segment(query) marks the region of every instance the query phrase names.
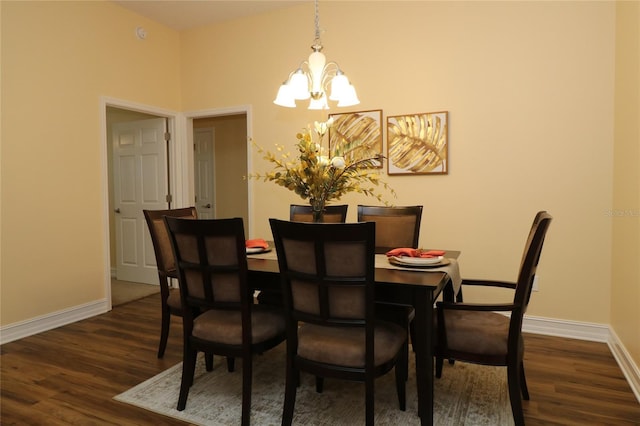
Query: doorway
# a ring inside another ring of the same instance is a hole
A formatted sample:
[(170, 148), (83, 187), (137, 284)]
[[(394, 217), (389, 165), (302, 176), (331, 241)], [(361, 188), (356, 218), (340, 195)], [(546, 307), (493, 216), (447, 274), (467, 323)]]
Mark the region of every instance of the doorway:
[(248, 234), (249, 212), (249, 201), (248, 184), (246, 177), (248, 173), (247, 118), (247, 113), (236, 113), (198, 117), (192, 120), (193, 130), (194, 156), (194, 196), (198, 217), (207, 218), (225, 218), (242, 217), (245, 224), (245, 233)]
[[(249, 220), (251, 208), (250, 184), (245, 178), (251, 167), (249, 141), (252, 135), (251, 128), (251, 106), (245, 106), (207, 110), (184, 114), (110, 98), (103, 97), (101, 101), (103, 137), (103, 168), (104, 172), (103, 189), (105, 196), (104, 210), (106, 219), (104, 231), (105, 239), (105, 292), (110, 306), (112, 302), (111, 278), (115, 276), (115, 265), (116, 253), (113, 184), (112, 144), (111, 123), (119, 121), (131, 121), (156, 118), (165, 118), (171, 140), (167, 148), (167, 161), (168, 185), (172, 196), (171, 203), (167, 202), (163, 208), (185, 207), (195, 205), (194, 130), (207, 127), (213, 128), (213, 156), (212, 185), (214, 189), (213, 204), (216, 217), (242, 217), (245, 223), (245, 234), (250, 235), (253, 228)], [(154, 286), (159, 290), (156, 273)], [(155, 272), (155, 255), (152, 260)], [(146, 222), (143, 227), (147, 235)]]
[(169, 132), (169, 119), (158, 115), (110, 106), (106, 106), (106, 125), (110, 218), (109, 222), (111, 271), (110, 287), (112, 304), (121, 304), (159, 291), (154, 251), (148, 230), (142, 213), (143, 209), (166, 209), (169, 205), (171, 190), (169, 183), (169, 159), (168, 142), (166, 136)]

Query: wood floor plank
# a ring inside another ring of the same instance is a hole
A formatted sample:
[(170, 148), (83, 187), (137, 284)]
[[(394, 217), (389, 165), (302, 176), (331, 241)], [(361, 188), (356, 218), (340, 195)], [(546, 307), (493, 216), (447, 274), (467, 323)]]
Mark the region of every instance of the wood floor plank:
[[(183, 425), (187, 423), (159, 415), (113, 400), (114, 396), (174, 365), (181, 361), (182, 331), (178, 320), (173, 318), (168, 345), (164, 359), (156, 359), (160, 322), (159, 295), (154, 295), (116, 307), (111, 312), (0, 346), (0, 424), (5, 425)], [(531, 400), (523, 402), (526, 425), (640, 425), (640, 406), (606, 344), (554, 337), (526, 334), (525, 364)]]

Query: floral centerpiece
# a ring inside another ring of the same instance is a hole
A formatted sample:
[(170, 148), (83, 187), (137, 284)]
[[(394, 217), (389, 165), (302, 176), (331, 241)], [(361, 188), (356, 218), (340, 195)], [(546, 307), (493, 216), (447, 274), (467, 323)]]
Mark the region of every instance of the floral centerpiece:
[(373, 197), (386, 204), (378, 190), (381, 186), (395, 196), (395, 191), (380, 179), (378, 166), (384, 158), (381, 154), (369, 153), (359, 141), (347, 142), (325, 149), (322, 143), (324, 137), (333, 122), (333, 118), (325, 122), (314, 122), (314, 129), (317, 141), (312, 136), (312, 131), (307, 128), (296, 135), (298, 156), (294, 157), (281, 145), (276, 144), (277, 151), (281, 153), (281, 158), (257, 145), (258, 151), (265, 154), (263, 158), (275, 165), (272, 171), (262, 174), (252, 174), (250, 177), (274, 182), (294, 192), (304, 200), (308, 200), (313, 212), (314, 221), (321, 222), (326, 203), (339, 199), (348, 192), (356, 192)]

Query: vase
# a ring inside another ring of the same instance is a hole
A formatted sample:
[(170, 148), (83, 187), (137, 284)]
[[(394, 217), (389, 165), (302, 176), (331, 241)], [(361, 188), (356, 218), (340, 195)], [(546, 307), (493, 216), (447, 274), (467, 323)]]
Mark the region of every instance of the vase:
[(323, 210), (314, 210), (312, 211), (313, 217), (313, 222), (318, 223), (322, 223), (324, 214)]
[(313, 222), (316, 223), (322, 223), (324, 220), (325, 203), (321, 200), (317, 201), (313, 200), (315, 201), (310, 202), (311, 207), (312, 211)]

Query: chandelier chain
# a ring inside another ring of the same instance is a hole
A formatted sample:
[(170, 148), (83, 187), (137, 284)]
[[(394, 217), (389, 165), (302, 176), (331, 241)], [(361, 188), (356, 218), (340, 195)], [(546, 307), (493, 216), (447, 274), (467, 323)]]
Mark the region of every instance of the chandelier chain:
[(314, 45), (319, 45), (321, 46), (320, 34), (319, 19), (319, 5), (318, 0), (315, 0), (315, 38)]

